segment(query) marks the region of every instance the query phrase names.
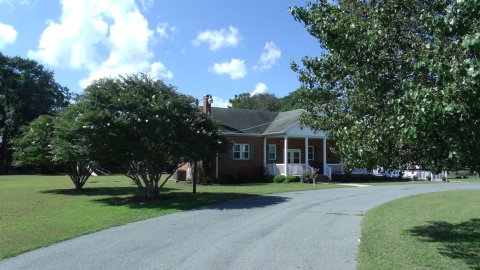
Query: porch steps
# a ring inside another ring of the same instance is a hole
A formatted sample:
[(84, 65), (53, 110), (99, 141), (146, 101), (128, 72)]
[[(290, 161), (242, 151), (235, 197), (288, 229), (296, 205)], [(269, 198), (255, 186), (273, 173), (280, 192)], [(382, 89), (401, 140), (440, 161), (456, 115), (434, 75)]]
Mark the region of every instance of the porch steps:
[(321, 174), (317, 174), (315, 177), (315, 182), (330, 182), (331, 180), (326, 177), (327, 176)]

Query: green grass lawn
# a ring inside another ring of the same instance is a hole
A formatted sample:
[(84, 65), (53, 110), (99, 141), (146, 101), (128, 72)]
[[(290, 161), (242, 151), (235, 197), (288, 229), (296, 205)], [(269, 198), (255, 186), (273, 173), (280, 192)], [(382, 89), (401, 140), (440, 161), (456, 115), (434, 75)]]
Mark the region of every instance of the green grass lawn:
[(198, 192), (195, 196), (191, 192), (191, 185), (169, 182), (162, 191), (163, 200), (152, 202), (146, 202), (131, 194), (137, 194), (137, 189), (128, 178), (118, 175), (114, 176), (91, 177), (88, 181), (83, 192), (77, 192), (73, 190), (73, 184), (67, 176), (0, 176), (0, 259), (18, 254), (30, 250), (84, 234), (119, 225), (189, 209), (221, 201), (254, 195), (303, 190), (332, 188), (341, 186), (330, 184), (318, 184), (314, 186), (310, 184), (254, 184), (219, 186), (220, 185), (198, 186)]
[(447, 192), (425, 194), (396, 200), (380, 206), (368, 212), (363, 220), (359, 256), (359, 269), (480, 269), (480, 191), (453, 191)]

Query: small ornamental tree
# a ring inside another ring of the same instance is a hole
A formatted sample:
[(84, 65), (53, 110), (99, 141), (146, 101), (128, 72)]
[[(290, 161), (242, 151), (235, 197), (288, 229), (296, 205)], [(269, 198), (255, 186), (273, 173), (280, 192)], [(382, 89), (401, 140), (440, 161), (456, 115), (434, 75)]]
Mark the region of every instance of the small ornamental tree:
[[(230, 142), (223, 136), (219, 133), (219, 124), (211, 119), (212, 118), (208, 115), (197, 110), (194, 114), (193, 112), (190, 119), (191, 128), (185, 131), (185, 140), (183, 144), (184, 149), (181, 151), (184, 153), (183, 160), (189, 162), (193, 172), (192, 183), (192, 192), (196, 194), (196, 186), (199, 180), (199, 175), (200, 169), (198, 164), (213, 156), (217, 153), (225, 152), (230, 146)], [(199, 164), (205, 168), (205, 164)]]
[[(146, 199), (154, 199), (158, 197), (160, 190), (182, 162), (196, 159), (198, 156), (194, 154), (198, 146), (197, 142), (201, 140), (211, 145), (219, 143), (218, 131), (211, 120), (201, 115), (200, 111), (194, 105), (195, 99), (189, 96), (178, 93), (174, 87), (142, 74), (116, 78), (107, 78), (95, 81), (88, 87), (77, 103), (80, 109), (75, 116), (75, 120), (82, 124), (89, 131), (85, 133), (92, 156), (93, 160), (113, 162), (125, 168), (125, 175), (131, 179), (143, 193)], [(204, 149), (203, 155), (208, 155), (210, 150), (217, 150), (209, 147)], [(160, 180), (163, 173), (169, 174), (161, 183)]]
[(74, 104), (66, 108), (59, 116), (56, 120), (55, 127), (55, 134), (52, 141), (52, 145), (53, 161), (60, 164), (64, 165), (68, 173), (70, 178), (74, 184), (77, 191), (81, 190), (91, 175), (96, 163), (92, 161), (92, 149), (87, 140), (87, 135), (91, 126), (88, 126), (79, 119), (79, 112), (83, 110), (80, 105)]
[(43, 173), (50, 173), (54, 171), (53, 167), (52, 140), (54, 133), (54, 117), (47, 115), (40, 115), (37, 119), (33, 120), (30, 124), (22, 127), (20, 136), (13, 139), (13, 147), (14, 151), (13, 156), (13, 165), (16, 167), (39, 167)]
[(86, 142), (86, 138), (84, 134), (88, 132), (85, 125), (78, 121), (76, 117), (78, 110), (78, 105), (71, 105), (61, 113), (58, 117), (43, 115), (33, 121), (28, 125), (23, 127), (21, 135), (14, 139), (14, 166), (21, 167), (39, 167), (46, 171), (52, 171), (54, 164), (62, 166), (65, 168), (77, 191), (81, 190), (90, 176), (95, 163), (91, 161), (90, 147)]

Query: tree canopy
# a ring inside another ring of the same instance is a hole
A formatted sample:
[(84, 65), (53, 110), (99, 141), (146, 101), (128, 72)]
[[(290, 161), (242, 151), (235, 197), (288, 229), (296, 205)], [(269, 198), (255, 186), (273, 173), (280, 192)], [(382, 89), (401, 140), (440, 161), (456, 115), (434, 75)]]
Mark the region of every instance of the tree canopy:
[(27, 124), (42, 114), (54, 114), (69, 103), (72, 95), (67, 88), (60, 85), (54, 80), (53, 73), (34, 61), (17, 57), (8, 57), (0, 53), (0, 173), (4, 173), (8, 171), (12, 160), (12, 139), (20, 133), (20, 127)]
[(300, 88), (281, 98), (277, 98), (274, 94), (266, 93), (256, 94), (252, 95), (249, 93), (242, 93), (229, 100), (232, 108), (243, 109), (257, 110), (264, 111), (270, 111), (274, 112), (291, 110), (298, 109), (302, 108), (302, 97), (299, 93), (303, 90)]
[(341, 0), (335, 3), (325, 0), (320, 0), (303, 7), (292, 7), (291, 12), (295, 19), (303, 23), (310, 34), (319, 40), (324, 50), (320, 57), (303, 57), (301, 65), (293, 63), (292, 68), (299, 73), (300, 80), (306, 89), (303, 94), (307, 111), (302, 118), (303, 122), (314, 129), (326, 131), (337, 143), (339, 154), (346, 158), (346, 165), (353, 167), (373, 167), (378, 165), (390, 168), (404, 168), (418, 165), (437, 171), (443, 169), (470, 168), (480, 172), (480, 101), (480, 4), (478, 0), (466, 1), (442, 0), (424, 1), (410, 0), (380, 1)]
[(125, 173), (143, 192), (148, 199), (155, 198), (159, 195), (159, 191), (169, 178), (160, 183), (161, 176), (165, 172), (172, 174), (182, 162), (195, 161), (222, 150), (227, 143), (218, 130), (218, 125), (194, 105), (195, 101), (193, 97), (178, 93), (175, 88), (160, 81), (151, 79), (146, 75), (138, 74), (115, 79), (107, 78), (96, 81), (90, 85), (80, 97), (76, 105), (74, 120), (80, 124), (85, 132), (86, 142), (90, 149), (91, 160), (103, 162), (115, 163), (125, 168)]

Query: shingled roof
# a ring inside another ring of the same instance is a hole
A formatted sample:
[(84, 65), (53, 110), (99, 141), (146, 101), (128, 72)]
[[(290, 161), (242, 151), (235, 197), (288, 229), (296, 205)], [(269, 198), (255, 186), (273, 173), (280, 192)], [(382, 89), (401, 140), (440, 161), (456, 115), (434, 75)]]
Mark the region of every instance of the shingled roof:
[(222, 132), (226, 135), (242, 134), (257, 135), (261, 135), (281, 133), (285, 132), (296, 123), (299, 121), (299, 117), (303, 110), (296, 110), (284, 112), (272, 112), (251, 110), (228, 108), (222, 108), (212, 107), (212, 111), (211, 113), (212, 117), (221, 122), (222, 126)]

